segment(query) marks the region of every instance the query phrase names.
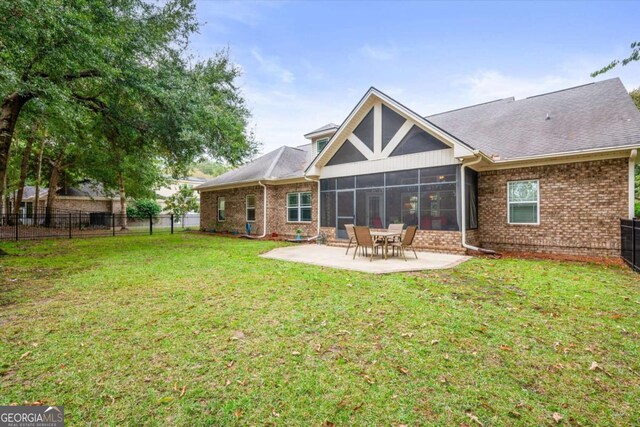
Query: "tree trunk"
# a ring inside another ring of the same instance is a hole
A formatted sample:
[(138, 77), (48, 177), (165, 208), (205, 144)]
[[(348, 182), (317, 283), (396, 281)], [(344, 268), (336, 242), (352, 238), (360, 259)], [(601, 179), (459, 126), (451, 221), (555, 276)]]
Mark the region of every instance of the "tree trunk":
[(30, 157), (35, 137), (31, 136), (27, 139), (26, 147), (25, 146), (21, 163), (20, 175), (16, 197), (14, 207), (13, 213), (14, 215), (19, 213), (20, 206), (22, 202), (28, 166), (28, 162)]
[(45, 226), (51, 226), (52, 222), (51, 214), (53, 214), (53, 210), (55, 203), (56, 193), (60, 178), (62, 166), (63, 155), (61, 154), (54, 163), (49, 180), (49, 188), (47, 196), (47, 201), (45, 221)]
[(41, 180), (42, 164), (43, 156), (46, 140), (46, 138), (43, 138), (40, 147), (40, 151), (38, 157), (36, 173), (34, 207), (33, 206), (34, 218), (34, 225), (39, 225), (38, 220), (39, 211), (38, 213), (39, 206), (39, 197)]
[(127, 220), (126, 207), (127, 209), (126, 200), (126, 196), (123, 177), (122, 172), (118, 172), (118, 182), (120, 199), (121, 215), (121, 229), (126, 231), (127, 227)]
[[(16, 92), (6, 97), (5, 97), (0, 106), (0, 182), (6, 182), (5, 179), (7, 171), (9, 156), (12, 140), (19, 114), (23, 106), (32, 97), (23, 95)], [(0, 187), (0, 200), (4, 199), (5, 186)]]

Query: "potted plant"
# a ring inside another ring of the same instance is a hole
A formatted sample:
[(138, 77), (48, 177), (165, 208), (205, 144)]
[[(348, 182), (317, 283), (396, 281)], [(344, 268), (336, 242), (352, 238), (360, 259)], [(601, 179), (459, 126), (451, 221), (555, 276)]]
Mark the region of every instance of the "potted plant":
[(301, 240), (302, 238), (302, 234), (303, 230), (301, 228), (297, 228), (296, 233), (296, 240)]

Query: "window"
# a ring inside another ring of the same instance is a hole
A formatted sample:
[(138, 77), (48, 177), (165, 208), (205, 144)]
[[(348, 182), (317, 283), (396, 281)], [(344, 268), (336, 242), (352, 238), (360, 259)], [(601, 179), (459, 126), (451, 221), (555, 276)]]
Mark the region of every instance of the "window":
[(255, 213), (256, 208), (255, 207), (256, 199), (255, 195), (247, 195), (246, 198), (246, 221), (251, 222), (255, 221), (256, 211)]
[(508, 224), (539, 224), (539, 180), (528, 180), (526, 181), (520, 181), (508, 182), (507, 194), (508, 204)]
[(317, 144), (317, 153), (320, 153), (326, 146), (329, 140), (329, 138), (322, 138), (324, 139), (319, 139), (316, 144)]
[(218, 205), (217, 203), (218, 211), (218, 221), (225, 221), (225, 198), (223, 197), (218, 197)]
[(311, 213), (312, 209), (311, 205), (312, 199), (311, 192), (302, 192), (298, 193), (287, 193), (287, 222), (311, 222)]

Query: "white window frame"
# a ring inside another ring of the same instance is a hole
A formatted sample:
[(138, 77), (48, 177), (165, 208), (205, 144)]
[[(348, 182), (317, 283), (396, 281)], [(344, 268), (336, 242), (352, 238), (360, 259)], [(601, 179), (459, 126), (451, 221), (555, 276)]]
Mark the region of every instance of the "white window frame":
[[(222, 222), (226, 221), (226, 201), (224, 196), (219, 196), (217, 199), (217, 220), (218, 222)], [(223, 209), (220, 209), (220, 201), (222, 201), (224, 205)], [(221, 210), (223, 213), (224, 219), (220, 219), (220, 214)]]
[[(313, 222), (313, 202), (312, 198), (313, 196), (311, 191), (304, 191), (300, 192), (290, 192), (286, 194), (286, 207), (287, 205), (286, 213), (286, 217), (287, 223), (309, 223)], [(302, 221), (302, 208), (310, 208), (312, 218), (308, 221)], [(293, 221), (289, 219), (289, 208), (297, 208), (297, 220)], [(311, 201), (309, 205), (302, 205), (302, 194), (309, 194)], [(289, 204), (289, 200), (290, 196), (295, 194), (297, 198), (297, 204), (294, 206)]]
[[(327, 137), (323, 138), (321, 138), (316, 141), (316, 152), (319, 153), (324, 150), (326, 147), (329, 141), (329, 138)], [(325, 145), (322, 149), (322, 150), (319, 147), (319, 145), (322, 141)]]
[[(507, 217), (509, 225), (532, 225), (530, 226), (540, 225), (540, 184), (538, 179), (530, 179), (526, 180), (519, 180), (507, 181)], [(534, 201), (518, 202), (517, 201), (511, 202), (510, 199), (510, 185), (513, 183), (522, 183), (525, 182), (535, 182), (537, 190), (536, 193), (536, 216), (537, 222), (511, 222), (510, 207), (513, 204), (530, 204)]]
[[(245, 218), (247, 222), (255, 222), (256, 220), (256, 207), (257, 199), (255, 194), (247, 194), (245, 200), (245, 207), (246, 205), (245, 214)], [(250, 209), (253, 209), (254, 213), (254, 218), (253, 220), (249, 220), (249, 216), (248, 214)], [(249, 198), (253, 196), (253, 206), (249, 206)]]

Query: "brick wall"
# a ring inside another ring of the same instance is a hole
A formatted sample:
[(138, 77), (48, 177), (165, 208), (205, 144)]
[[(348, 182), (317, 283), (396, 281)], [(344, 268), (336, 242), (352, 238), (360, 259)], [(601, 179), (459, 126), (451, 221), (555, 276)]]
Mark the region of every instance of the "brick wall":
[[(247, 222), (246, 215), (246, 195), (255, 195), (256, 199), (256, 211), (255, 220), (252, 224), (252, 234), (263, 234), (263, 197), (264, 191), (261, 186), (246, 187), (217, 191), (205, 191), (200, 194), (200, 224), (202, 229), (208, 230), (215, 229), (219, 231), (230, 231), (237, 230), (241, 233), (245, 233), (245, 226)], [(218, 197), (225, 197), (225, 221), (217, 222)]]
[[(481, 246), (500, 251), (523, 251), (592, 256), (619, 257), (620, 241), (619, 219), (628, 215), (628, 165), (627, 158), (483, 172), (479, 174), (479, 238)], [(507, 219), (507, 181), (538, 179), (540, 195), (540, 225), (509, 225)]]
[[(317, 207), (318, 203), (317, 190), (317, 185), (314, 181), (294, 184), (278, 185), (267, 185), (267, 234), (276, 233), (280, 236), (289, 237), (294, 237), (298, 227), (303, 230), (303, 236), (313, 236), (317, 234)], [(214, 228), (229, 231), (235, 229), (244, 234), (246, 220), (246, 196), (253, 193), (256, 197), (256, 220), (253, 224), (252, 234), (263, 234), (263, 188), (259, 186), (248, 187), (216, 191), (202, 191), (201, 196), (201, 228), (209, 230)], [(312, 222), (287, 222), (287, 194), (291, 192), (308, 192), (312, 192)], [(217, 223), (217, 207), (218, 197), (225, 197), (225, 207), (226, 221)]]
[[(54, 202), (53, 207), (54, 209), (58, 209), (74, 211), (93, 212), (101, 212), (120, 213), (120, 205), (119, 200), (106, 200), (98, 199), (92, 200), (88, 198), (84, 199), (73, 197), (57, 196)], [(46, 207), (46, 197), (40, 200), (39, 205), (41, 207)]]
[[(303, 230), (303, 236), (316, 236), (318, 220), (317, 213), (318, 201), (317, 182), (306, 181), (301, 183), (273, 186), (268, 186), (267, 197), (267, 227), (268, 233), (277, 233), (283, 236), (291, 237), (295, 236), (297, 227)], [(312, 192), (312, 218), (311, 222), (305, 223), (287, 222), (287, 193), (292, 192)]]

